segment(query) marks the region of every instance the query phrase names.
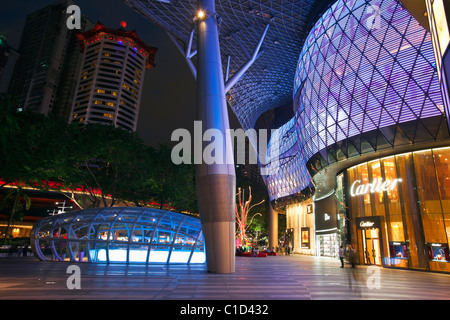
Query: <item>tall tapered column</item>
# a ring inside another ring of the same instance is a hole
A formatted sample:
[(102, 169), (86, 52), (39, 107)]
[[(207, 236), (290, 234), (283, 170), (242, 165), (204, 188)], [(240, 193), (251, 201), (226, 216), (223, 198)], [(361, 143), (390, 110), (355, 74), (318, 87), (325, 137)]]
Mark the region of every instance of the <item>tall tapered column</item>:
[(269, 248), (276, 248), (278, 245), (278, 212), (274, 211), (272, 206), (269, 200), (267, 206), (269, 214)]
[(202, 135), (203, 140), (208, 140), (210, 135), (214, 137), (203, 143), (203, 150), (195, 150), (196, 153), (202, 152), (203, 157), (201, 163), (196, 162), (196, 175), (199, 206), (203, 232), (205, 240), (207, 265), (208, 271), (214, 273), (233, 273), (235, 269), (235, 248), (234, 244), (235, 234), (235, 170), (233, 160), (233, 150), (226, 146), (230, 146), (229, 121), (224, 85), (224, 80), (220, 52), (217, 23), (214, 0), (200, 0), (199, 5), (199, 10), (203, 10), (206, 16), (198, 18), (198, 43), (197, 47), (198, 63), (197, 67), (198, 103), (199, 118), (202, 122), (202, 131), (210, 133)]

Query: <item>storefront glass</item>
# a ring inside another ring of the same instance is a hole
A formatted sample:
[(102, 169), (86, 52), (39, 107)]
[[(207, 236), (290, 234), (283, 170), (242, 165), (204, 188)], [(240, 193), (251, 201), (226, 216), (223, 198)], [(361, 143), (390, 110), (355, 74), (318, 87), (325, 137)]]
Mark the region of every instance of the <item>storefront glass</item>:
[(446, 242), (446, 237), (443, 226), (443, 221), (442, 208), (439, 193), (439, 189), (436, 177), (436, 173), (434, 165), (433, 156), (430, 150), (414, 153), (414, 160), (417, 182), (417, 192), (419, 197), (421, 213), (425, 238), (426, 242)]
[(419, 261), (419, 254), (420, 250), (418, 246), (421, 243), (420, 236), (418, 241), (416, 240), (416, 230), (421, 229), (417, 206), (415, 202), (415, 194), (413, 186), (414, 180), (410, 177), (413, 177), (412, 153), (406, 153), (408, 154), (397, 155), (395, 158), (398, 170), (398, 177), (402, 179), (403, 184), (399, 185), (401, 202), (401, 208), (403, 208), (404, 215), (403, 215), (405, 227), (404, 230), (406, 239), (409, 239), (409, 262), (411, 268), (420, 268), (422, 267)]
[[(368, 248), (372, 250), (378, 239), (384, 242), (381, 246), (384, 257), (380, 257), (384, 265), (409, 268), (417, 268), (444, 271), (450, 271), (449, 241), (450, 229), (450, 147), (406, 153), (375, 160), (355, 166), (347, 170), (347, 194), (349, 195), (350, 217), (361, 219), (365, 217), (382, 217), (383, 224), (380, 228), (381, 233), (378, 238), (372, 237), (374, 231), (369, 235), (358, 226), (352, 230), (360, 229), (356, 240), (359, 248)], [(363, 262), (368, 263), (368, 259), (361, 255)], [(377, 263), (372, 252), (372, 263)]]
[[(401, 242), (405, 242), (402, 213), (400, 199), (399, 188), (399, 184), (396, 184), (394, 188), (388, 188), (386, 191), (386, 201), (387, 209), (389, 213), (389, 219), (390, 229), (388, 227), (389, 237), (392, 241)], [(395, 160), (395, 158), (393, 157), (381, 159), (381, 163), (384, 170), (384, 175), (383, 179), (386, 181), (393, 181), (398, 178)]]
[(303, 202), (289, 205), (286, 208), (286, 229), (292, 229), (293, 233), (293, 252), (296, 253), (308, 255), (314, 255), (315, 251), (315, 240), (314, 235), (315, 231), (313, 201), (310, 199)]
[(332, 234), (318, 235), (316, 241), (318, 252), (316, 253), (318, 256), (331, 257), (337, 257), (338, 255), (340, 242), (339, 235), (335, 233)]
[(434, 155), (436, 171), (437, 179), (438, 179), (439, 191), (443, 213), (445, 232), (448, 240), (450, 237), (450, 175), (449, 177), (450, 169), (450, 148), (442, 148), (434, 150)]

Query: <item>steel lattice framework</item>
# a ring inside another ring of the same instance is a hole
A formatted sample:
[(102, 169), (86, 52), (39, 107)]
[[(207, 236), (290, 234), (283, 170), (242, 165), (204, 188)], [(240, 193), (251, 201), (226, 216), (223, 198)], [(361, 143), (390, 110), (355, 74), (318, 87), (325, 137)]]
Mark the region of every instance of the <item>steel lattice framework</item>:
[(272, 199), (291, 195), (312, 186), (311, 175), (303, 168), (308, 167), (310, 173), (314, 173), (334, 163), (376, 151), (424, 142), (433, 142), (448, 138), (446, 133), (444, 109), (438, 80), (430, 34), (395, 0), (370, 1), (366, 0), (339, 1), (333, 5), (317, 22), (307, 38), (299, 59), (294, 84), (294, 101), (295, 117), (272, 137), (279, 139), (275, 145), (292, 145), (291, 140), (295, 139), (298, 144), (275, 160), (280, 166), (271, 165), (273, 173), (265, 178)]
[(205, 263), (205, 248), (201, 225), (199, 219), (182, 214), (149, 208), (117, 207), (107, 207), (105, 208), (96, 208), (74, 211), (48, 217), (41, 220), (34, 225), (30, 236), (32, 249), (36, 256), (42, 260), (91, 262), (100, 263)]
[[(325, 0), (257, 1), (216, 1), (217, 18), (219, 22), (219, 37), (224, 77), (229, 80), (251, 57), (267, 25), (270, 25), (256, 61), (240, 80), (227, 93), (227, 100), (245, 130), (252, 128), (260, 115), (268, 110), (292, 103), (292, 85), (294, 81), (294, 74), (299, 53), (306, 35), (318, 13), (333, 1)], [(196, 49), (196, 36), (194, 18), (197, 11), (197, 1), (191, 0), (166, 0), (162, 1), (150, 0), (124, 0), (125, 3), (153, 22), (165, 28), (172, 37), (177, 40), (180, 49), (195, 66), (196, 61), (194, 53)]]

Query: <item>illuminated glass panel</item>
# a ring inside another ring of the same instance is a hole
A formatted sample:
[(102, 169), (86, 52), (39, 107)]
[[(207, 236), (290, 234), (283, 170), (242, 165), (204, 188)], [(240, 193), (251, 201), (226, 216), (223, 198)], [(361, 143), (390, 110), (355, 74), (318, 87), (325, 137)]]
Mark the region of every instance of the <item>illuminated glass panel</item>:
[[(434, 58), (431, 36), (401, 5), (399, 1), (389, 0), (374, 1), (356, 0), (352, 1), (338, 1), (328, 9), (313, 27), (305, 41), (296, 69), (294, 83), (294, 118), (272, 137), (271, 146), (284, 145), (289, 140), (297, 140), (296, 148), (291, 148), (288, 158), (282, 154), (279, 158), (289, 160), (277, 162), (279, 168), (272, 168), (274, 174), (265, 177), (271, 199), (292, 195), (311, 186), (310, 172), (317, 171), (332, 163), (381, 149), (419, 142), (436, 140), (444, 112)], [(295, 122), (296, 131), (286, 128)], [(375, 204), (379, 203), (383, 201), (380, 197)]]

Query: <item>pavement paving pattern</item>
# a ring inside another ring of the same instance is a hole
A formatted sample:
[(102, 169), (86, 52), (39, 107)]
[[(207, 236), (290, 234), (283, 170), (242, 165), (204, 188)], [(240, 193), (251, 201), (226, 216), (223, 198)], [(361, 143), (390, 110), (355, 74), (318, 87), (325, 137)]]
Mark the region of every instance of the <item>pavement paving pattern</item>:
[[(56, 262), (40, 262), (33, 257), (19, 258), (0, 258), (0, 300), (158, 300), (186, 300), (190, 301), (207, 300), (233, 301), (316, 300), (450, 300), (450, 275), (446, 274), (418, 271), (384, 268), (373, 266), (359, 266), (352, 268), (348, 265), (341, 269), (339, 259), (295, 255), (293, 256), (271, 256), (263, 258), (251, 257), (236, 257), (236, 272), (232, 274), (212, 274), (207, 272), (205, 265), (146, 265), (103, 264)], [(67, 272), (70, 265), (79, 265), (79, 274)]]

